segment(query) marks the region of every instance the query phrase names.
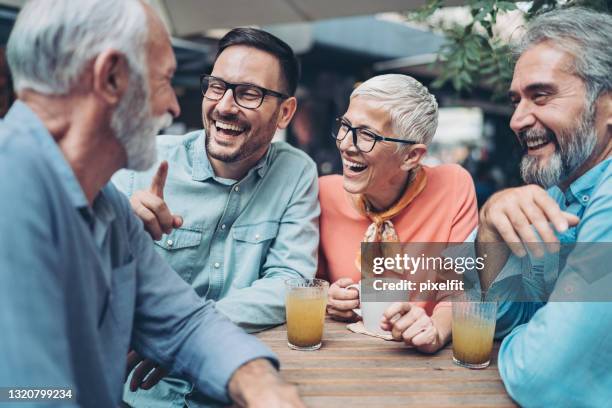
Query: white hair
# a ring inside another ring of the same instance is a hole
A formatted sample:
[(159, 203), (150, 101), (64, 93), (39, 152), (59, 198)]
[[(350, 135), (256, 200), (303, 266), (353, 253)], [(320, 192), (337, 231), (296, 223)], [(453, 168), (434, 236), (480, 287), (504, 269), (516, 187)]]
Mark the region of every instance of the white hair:
[(431, 141), (436, 131), (438, 122), (438, 105), (434, 96), (430, 94), (427, 88), (415, 79), (409, 76), (400, 74), (387, 74), (373, 77), (359, 85), (351, 94), (351, 99), (360, 96), (371, 98), (379, 102), (382, 108), (389, 112), (395, 138), (409, 140), (428, 145)]
[(105, 50), (114, 49), (124, 53), (132, 71), (137, 70), (141, 75), (146, 73), (146, 45), (148, 34), (148, 27), (143, 5), (137, 0), (37, 0), (31, 0), (26, 3), (18, 16), (7, 45), (7, 58), (13, 77), (16, 92), (28, 89), (44, 94), (55, 95), (66, 95), (74, 88), (88, 63)]
[(130, 67), (129, 84), (120, 102), (112, 115), (110, 124), (115, 136), (124, 148), (127, 156), (126, 168), (137, 170), (146, 170), (156, 162), (155, 134), (171, 123), (172, 115), (167, 112), (158, 117), (152, 117), (149, 98), (147, 59), (147, 44), (149, 29), (146, 13), (142, 2), (138, 0), (79, 0), (77, 5), (76, 0), (31, 0), (21, 9), (7, 46), (7, 59), (13, 75), (16, 92), (27, 89), (50, 95), (65, 95), (70, 93), (78, 82), (88, 64), (104, 51), (112, 49), (123, 53)]
[(530, 22), (524, 35), (518, 44), (514, 46), (515, 59), (532, 47), (545, 41), (550, 41), (554, 46), (574, 56), (571, 69), (584, 81), (587, 92), (587, 105), (591, 105), (600, 95), (612, 91), (612, 53), (610, 49), (612, 42), (612, 15), (579, 7), (573, 7), (565, 9), (559, 9), (541, 14)]

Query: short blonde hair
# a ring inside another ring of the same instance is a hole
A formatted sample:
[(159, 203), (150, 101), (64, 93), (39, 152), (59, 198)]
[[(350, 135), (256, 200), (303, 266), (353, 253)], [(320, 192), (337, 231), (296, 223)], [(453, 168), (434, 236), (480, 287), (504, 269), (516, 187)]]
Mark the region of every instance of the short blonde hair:
[(434, 96), (430, 94), (427, 88), (414, 78), (401, 74), (386, 74), (373, 77), (364, 82), (354, 89), (350, 97), (351, 99), (362, 96), (373, 99), (380, 102), (383, 109), (389, 112), (396, 138), (413, 141), (427, 145), (431, 142), (436, 131), (438, 122), (438, 105)]

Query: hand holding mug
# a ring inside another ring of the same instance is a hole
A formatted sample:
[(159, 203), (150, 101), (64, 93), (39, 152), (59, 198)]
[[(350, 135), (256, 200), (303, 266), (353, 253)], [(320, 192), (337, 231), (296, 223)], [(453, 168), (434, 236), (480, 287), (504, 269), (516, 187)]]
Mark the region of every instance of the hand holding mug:
[(360, 317), (355, 313), (353, 309), (359, 308), (359, 292), (355, 287), (350, 288), (348, 287), (355, 284), (351, 278), (341, 278), (331, 285), (328, 292), (328, 297), (327, 312), (329, 316), (336, 320), (345, 321), (357, 321)]

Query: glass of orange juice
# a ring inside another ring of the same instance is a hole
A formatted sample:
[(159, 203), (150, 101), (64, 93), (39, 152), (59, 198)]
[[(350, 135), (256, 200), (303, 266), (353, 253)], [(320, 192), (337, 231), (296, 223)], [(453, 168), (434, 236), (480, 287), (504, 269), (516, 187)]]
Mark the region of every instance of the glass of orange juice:
[(470, 301), (461, 299), (463, 301), (455, 301), (452, 305), (452, 327), (453, 361), (458, 365), (469, 368), (476, 369), (486, 368), (489, 364), (493, 343), (495, 328), (497, 309), (497, 303), (485, 301)]
[(329, 282), (319, 279), (305, 279), (295, 278), (286, 281), (286, 306), (287, 328), (288, 346), (293, 349), (307, 351), (317, 350), (321, 347)]

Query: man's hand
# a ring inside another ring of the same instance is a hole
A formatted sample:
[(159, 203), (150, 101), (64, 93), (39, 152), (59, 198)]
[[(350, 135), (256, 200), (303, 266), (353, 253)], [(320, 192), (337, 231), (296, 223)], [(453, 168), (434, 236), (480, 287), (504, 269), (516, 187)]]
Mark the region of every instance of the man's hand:
[[(506, 242), (515, 255), (522, 257), (527, 254), (521, 243), (526, 245), (537, 258), (544, 255), (544, 243), (549, 251), (554, 252), (558, 250), (558, 241), (553, 228), (558, 232), (564, 232), (571, 226), (578, 224), (579, 218), (572, 214), (562, 211), (556, 202), (541, 187), (534, 185), (529, 185), (521, 187), (507, 189), (493, 195), (485, 204), (480, 213), (480, 223), (477, 241), (481, 243), (494, 242)], [(535, 230), (539, 234), (541, 240), (536, 236)]]
[(130, 372), (136, 367), (136, 368), (130, 382), (130, 391), (135, 392), (139, 387), (145, 390), (152, 388), (155, 385), (164, 377), (168, 374), (168, 371), (162, 368), (158, 365), (150, 360), (144, 359), (133, 350), (128, 353), (128, 357), (126, 373), (126, 380), (128, 377)]
[(171, 214), (169, 209), (164, 200), (164, 194), (163, 192), (168, 172), (168, 165), (167, 161), (163, 161), (160, 165), (152, 181), (151, 187), (147, 190), (136, 191), (129, 200), (134, 211), (144, 223), (146, 229), (155, 241), (161, 239), (163, 233), (170, 233), (173, 229), (181, 226), (183, 221), (180, 216)]
[(262, 359), (256, 359), (245, 364), (236, 371), (231, 378), (228, 387), (229, 393), (231, 398), (235, 404), (241, 407), (260, 408), (306, 408), (301, 400), (297, 391), (297, 388), (281, 379), (277, 372), (268, 360)]
[(406, 345), (413, 346), (422, 352), (429, 353), (433, 353), (441, 348), (444, 344), (432, 319), (428, 316), (423, 308), (413, 305), (408, 302), (395, 302), (383, 314), (380, 327), (386, 331), (390, 331), (394, 340), (403, 341)]
[(359, 320), (359, 316), (352, 310), (359, 307), (359, 292), (354, 288), (346, 289), (346, 287), (355, 283), (349, 278), (341, 278), (331, 285), (328, 292), (328, 297), (327, 312), (332, 319), (343, 321), (354, 321)]

